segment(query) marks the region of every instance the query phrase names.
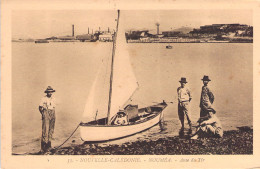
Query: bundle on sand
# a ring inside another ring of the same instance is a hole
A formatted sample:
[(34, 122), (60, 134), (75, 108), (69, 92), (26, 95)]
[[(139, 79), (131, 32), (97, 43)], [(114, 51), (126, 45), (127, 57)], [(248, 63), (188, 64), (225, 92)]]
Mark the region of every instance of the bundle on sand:
[(128, 142), (121, 145), (109, 145), (105, 147), (102, 147), (97, 144), (85, 144), (69, 147), (65, 147), (61, 148), (45, 153), (47, 155), (99, 155), (146, 155), (150, 154), (161, 155), (179, 155), (200, 154), (204, 155), (211, 154), (253, 154), (253, 129), (249, 127), (245, 126), (246, 127), (241, 127), (237, 130), (225, 131), (223, 138), (202, 138), (197, 140), (185, 139), (181, 138), (178, 136), (162, 138), (154, 141), (150, 141), (144, 140), (145, 141)]

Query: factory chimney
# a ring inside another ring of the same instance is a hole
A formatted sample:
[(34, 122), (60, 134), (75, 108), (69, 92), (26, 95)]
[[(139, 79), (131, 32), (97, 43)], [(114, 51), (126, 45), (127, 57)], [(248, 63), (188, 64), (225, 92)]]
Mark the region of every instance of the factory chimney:
[(74, 37), (74, 23), (72, 26), (72, 37)]
[(88, 28), (88, 35), (89, 33), (89, 26)]
[(110, 31), (108, 26), (108, 28), (108, 34)]

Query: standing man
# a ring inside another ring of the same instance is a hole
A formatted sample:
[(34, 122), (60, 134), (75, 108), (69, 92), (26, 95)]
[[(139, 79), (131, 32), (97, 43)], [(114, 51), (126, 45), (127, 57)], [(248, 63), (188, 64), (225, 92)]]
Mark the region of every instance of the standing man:
[(209, 81), (211, 81), (208, 76), (204, 76), (202, 80), (204, 85), (202, 88), (200, 103), (200, 107), (201, 109), (200, 113), (200, 117), (204, 117), (208, 115), (208, 110), (213, 107), (212, 106), (212, 105), (214, 101), (214, 96), (210, 89), (209, 90), (208, 85)]
[(179, 119), (181, 122), (182, 128), (181, 126), (181, 131), (185, 130), (184, 129), (184, 118), (185, 114), (190, 128), (190, 131), (192, 126), (191, 121), (189, 115), (189, 102), (190, 102), (192, 98), (191, 93), (189, 89), (185, 87), (186, 83), (187, 83), (186, 78), (182, 77), (180, 81), (181, 85), (177, 90), (178, 98), (178, 111)]
[(42, 116), (42, 132), (41, 147), (41, 151), (45, 152), (49, 149), (51, 148), (51, 141), (53, 137), (55, 121), (55, 99), (52, 95), (54, 91), (55, 92), (51, 86), (48, 86), (46, 90), (45, 89), (46, 96), (43, 97), (39, 105), (39, 110)]

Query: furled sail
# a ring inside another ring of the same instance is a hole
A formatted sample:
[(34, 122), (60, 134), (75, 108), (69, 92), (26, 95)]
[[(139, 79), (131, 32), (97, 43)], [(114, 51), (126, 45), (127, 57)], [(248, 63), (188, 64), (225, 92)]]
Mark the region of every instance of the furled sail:
[(113, 76), (112, 89), (111, 104), (109, 120), (110, 121), (113, 116), (120, 110), (118, 109), (122, 109), (125, 107), (123, 107), (127, 100), (131, 97), (133, 93), (137, 88), (138, 86), (137, 81), (132, 68), (129, 56), (125, 35), (125, 31), (123, 27), (124, 24), (122, 18), (118, 27), (115, 52), (114, 59)]

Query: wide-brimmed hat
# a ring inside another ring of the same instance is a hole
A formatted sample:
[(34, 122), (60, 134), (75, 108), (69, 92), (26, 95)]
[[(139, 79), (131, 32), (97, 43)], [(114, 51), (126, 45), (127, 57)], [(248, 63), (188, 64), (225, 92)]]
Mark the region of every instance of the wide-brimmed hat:
[(204, 75), (203, 79), (200, 80), (207, 81), (211, 81), (208, 76)]
[(46, 90), (43, 92), (47, 93), (54, 92), (56, 91), (50, 86), (48, 86)]
[(185, 77), (182, 77), (180, 81), (178, 82), (183, 83), (189, 83), (187, 82)]

